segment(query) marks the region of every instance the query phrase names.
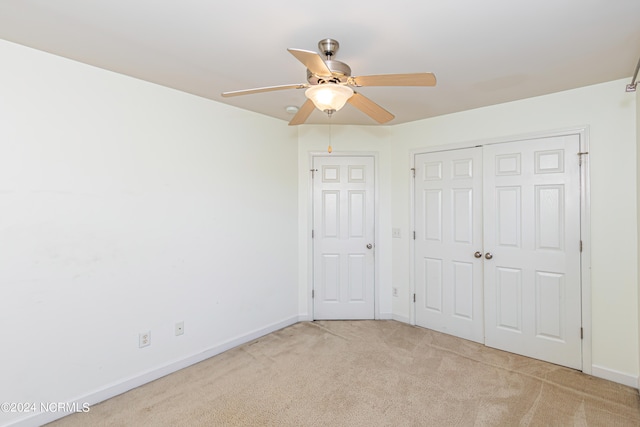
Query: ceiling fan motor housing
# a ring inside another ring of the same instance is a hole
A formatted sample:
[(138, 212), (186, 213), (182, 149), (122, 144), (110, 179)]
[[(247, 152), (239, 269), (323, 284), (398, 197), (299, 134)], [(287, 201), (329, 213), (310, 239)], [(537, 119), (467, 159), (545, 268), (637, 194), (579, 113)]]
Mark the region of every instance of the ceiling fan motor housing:
[(318, 48), (321, 54), (325, 57), (324, 61), (328, 68), (331, 72), (331, 76), (322, 76), (314, 74), (307, 69), (307, 81), (312, 85), (328, 83), (346, 83), (351, 75), (351, 70), (349, 66), (342, 62), (332, 59), (336, 54), (339, 49), (339, 43), (336, 39), (326, 38), (318, 42)]
[(307, 69), (307, 81), (312, 85), (327, 83), (346, 83), (351, 74), (351, 68), (346, 64), (336, 60), (325, 60), (325, 62), (332, 74), (329, 76), (317, 76)]

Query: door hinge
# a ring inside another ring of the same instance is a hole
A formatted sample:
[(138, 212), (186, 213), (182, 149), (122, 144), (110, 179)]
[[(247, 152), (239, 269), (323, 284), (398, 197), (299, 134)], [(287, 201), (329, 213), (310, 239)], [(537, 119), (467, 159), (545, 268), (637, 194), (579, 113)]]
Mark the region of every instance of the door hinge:
[(581, 167), (582, 163), (582, 157), (583, 155), (587, 155), (590, 153), (588, 152), (580, 152), (578, 153), (577, 153), (579, 160), (579, 164)]
[(580, 329), (580, 338), (582, 339), (584, 338), (584, 334), (582, 326)]
[(312, 300), (315, 296), (315, 292), (312, 288), (312, 295), (311, 293)]
[(316, 172), (319, 170), (317, 169), (310, 169), (311, 175), (312, 175), (312, 179), (314, 179), (315, 175), (315, 171)]
[(416, 295), (414, 292), (413, 297), (413, 301), (415, 304), (416, 300)]
[(412, 173), (413, 178), (415, 178), (416, 174), (416, 169), (414, 168), (409, 169), (413, 172)]
[(416, 240), (416, 231), (413, 231), (413, 240)]
[(583, 242), (584, 241), (580, 240), (580, 244), (579, 247), (581, 253), (583, 250)]
[(314, 237), (314, 231), (312, 228), (312, 231), (311, 236), (313, 240)]

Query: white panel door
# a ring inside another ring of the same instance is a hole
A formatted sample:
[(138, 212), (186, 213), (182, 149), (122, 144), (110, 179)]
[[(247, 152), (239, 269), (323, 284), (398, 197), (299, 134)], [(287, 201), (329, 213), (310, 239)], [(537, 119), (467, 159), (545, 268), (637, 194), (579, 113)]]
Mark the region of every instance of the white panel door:
[(334, 156), (318, 156), (313, 159), (314, 176), (313, 181), (313, 283), (314, 319), (374, 319), (374, 158), (369, 156)]
[(489, 145), (484, 147), (484, 235), (485, 343), (489, 346), (578, 369), (582, 369), (581, 344), (580, 219), (580, 175), (578, 159), (579, 137), (575, 135)]
[(483, 342), (483, 324), (482, 251), (482, 157), (481, 147), (415, 155), (415, 204), (416, 232), (415, 240), (416, 324), (428, 328), (478, 342)]

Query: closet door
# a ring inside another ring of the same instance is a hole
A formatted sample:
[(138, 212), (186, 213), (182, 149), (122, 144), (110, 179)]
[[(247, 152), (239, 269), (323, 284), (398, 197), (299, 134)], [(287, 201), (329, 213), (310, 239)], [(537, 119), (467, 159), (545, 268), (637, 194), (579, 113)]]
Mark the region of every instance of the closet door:
[(489, 145), (483, 147), (484, 169), (484, 243), (485, 343), (489, 346), (578, 369), (582, 369), (581, 350), (580, 217), (580, 175), (578, 159), (579, 137), (575, 135)]
[(415, 262), (416, 298), (415, 309), (417, 325), (483, 343), (482, 234), (482, 163), (481, 147), (421, 154), (415, 156)]

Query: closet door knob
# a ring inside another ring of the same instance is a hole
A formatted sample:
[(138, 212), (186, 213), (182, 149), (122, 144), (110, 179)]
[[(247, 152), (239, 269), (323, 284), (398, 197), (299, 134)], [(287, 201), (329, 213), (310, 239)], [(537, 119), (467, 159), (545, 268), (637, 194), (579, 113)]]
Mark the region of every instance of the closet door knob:
[(485, 254), (485, 257), (487, 260), (491, 260), (493, 257), (493, 255), (489, 252)]
[(482, 257), (482, 253), (478, 251), (474, 253), (474, 257), (476, 258), (480, 258)]

